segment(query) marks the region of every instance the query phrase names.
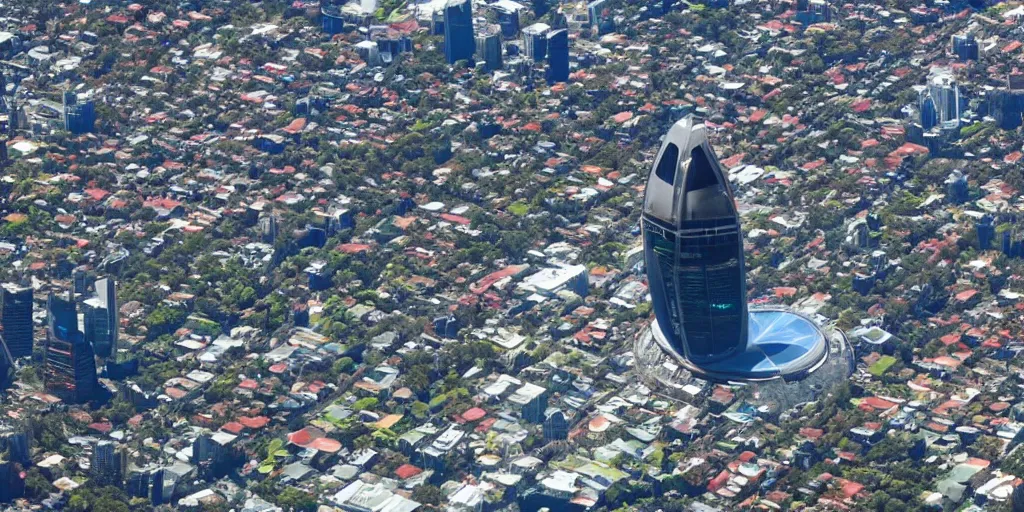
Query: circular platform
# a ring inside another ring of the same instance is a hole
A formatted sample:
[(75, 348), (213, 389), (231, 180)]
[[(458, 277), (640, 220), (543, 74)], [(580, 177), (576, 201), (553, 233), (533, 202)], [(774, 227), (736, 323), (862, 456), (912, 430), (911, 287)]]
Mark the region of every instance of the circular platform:
[(669, 345), (656, 321), (639, 335), (634, 344), (637, 372), (649, 385), (671, 396), (693, 385), (703, 389), (708, 383), (757, 384), (759, 393), (772, 409), (811, 400), (821, 391), (849, 377), (854, 369), (853, 355), (845, 335), (839, 330), (820, 326), (807, 316), (779, 307), (764, 307), (749, 309), (748, 350), (724, 361), (698, 366), (687, 360)]

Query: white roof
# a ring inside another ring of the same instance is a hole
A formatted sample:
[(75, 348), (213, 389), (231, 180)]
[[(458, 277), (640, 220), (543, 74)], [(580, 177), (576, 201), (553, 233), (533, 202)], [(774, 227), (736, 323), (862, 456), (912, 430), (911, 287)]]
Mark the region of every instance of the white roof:
[(565, 285), (571, 280), (581, 275), (586, 274), (588, 268), (584, 265), (575, 265), (564, 264), (557, 266), (543, 269), (536, 273), (529, 276), (523, 280), (521, 287), (525, 289), (531, 290), (553, 292)]
[(421, 208), (428, 211), (433, 212), (441, 211), (445, 207), (444, 203), (434, 201), (418, 206)]
[(526, 8), (523, 4), (510, 0), (498, 0), (490, 5), (495, 8), (503, 10), (507, 12), (514, 12), (523, 10)]
[(513, 394), (509, 397), (509, 401), (520, 405), (524, 405), (530, 402), (548, 390), (545, 388), (532, 383), (526, 383)]
[(579, 474), (558, 470), (542, 480), (541, 485), (552, 490), (567, 493), (572, 493), (577, 492), (576, 481), (579, 477)]
[(334, 495), (333, 500), (340, 505), (346, 505), (351, 508), (356, 508), (373, 512), (411, 512), (421, 505), (417, 502), (407, 499), (393, 493), (381, 484), (369, 484), (356, 480)]
[(223, 446), (228, 444), (235, 440), (238, 436), (221, 431), (211, 434), (211, 440)]
[(449, 497), (449, 502), (456, 505), (460, 505), (468, 507), (476, 507), (484, 501), (484, 493), (479, 486), (469, 484), (465, 484)]

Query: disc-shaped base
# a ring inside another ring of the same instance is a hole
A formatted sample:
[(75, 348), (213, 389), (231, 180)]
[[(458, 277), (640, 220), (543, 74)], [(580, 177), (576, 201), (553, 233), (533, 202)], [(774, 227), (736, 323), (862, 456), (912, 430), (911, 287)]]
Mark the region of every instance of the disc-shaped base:
[(777, 393), (766, 393), (776, 397), (775, 402), (797, 403), (811, 399), (820, 391), (851, 376), (854, 366), (852, 350), (842, 332), (831, 328), (823, 328), (806, 316), (782, 308), (772, 307), (749, 310), (748, 350), (725, 360), (710, 364), (696, 365), (670, 346), (656, 322), (638, 337), (634, 345), (637, 372), (651, 385), (669, 395), (688, 386), (704, 384), (708, 381), (735, 384), (757, 383), (760, 390), (776, 389)]

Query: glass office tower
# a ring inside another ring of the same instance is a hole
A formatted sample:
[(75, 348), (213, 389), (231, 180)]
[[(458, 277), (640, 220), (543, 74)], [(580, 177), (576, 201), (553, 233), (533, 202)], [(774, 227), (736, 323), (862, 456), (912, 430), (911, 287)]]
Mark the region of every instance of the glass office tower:
[[(811, 318), (778, 306), (748, 309), (742, 234), (738, 212), (727, 178), (706, 138), (705, 126), (688, 117), (672, 125), (663, 142), (649, 176), (645, 193), (642, 221), (645, 262), (655, 319), (650, 334), (642, 339), (640, 354), (656, 346), (692, 373), (715, 380), (801, 379), (821, 366), (827, 356), (828, 341), (820, 327)], [(652, 351), (652, 361), (659, 356)]]
[(694, 125), (691, 117), (672, 126), (665, 139), (648, 182), (643, 218), (645, 255), (654, 310), (662, 330), (672, 347), (694, 363), (713, 362), (744, 350), (747, 339), (747, 315), (742, 235), (734, 202), (728, 183), (706, 138), (703, 125)]
[(449, 0), (446, 4), (443, 11), (444, 23), (444, 38), (446, 62), (453, 64), (460, 60), (471, 60), (475, 52), (476, 41), (474, 35), (472, 12), (472, 6), (470, 0)]

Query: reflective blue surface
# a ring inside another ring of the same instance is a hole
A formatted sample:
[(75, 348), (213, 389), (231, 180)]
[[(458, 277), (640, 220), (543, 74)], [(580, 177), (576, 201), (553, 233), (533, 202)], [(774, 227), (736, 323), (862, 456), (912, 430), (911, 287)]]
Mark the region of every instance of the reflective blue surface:
[(783, 310), (749, 310), (748, 350), (721, 361), (696, 365), (691, 362), (692, 368), (718, 378), (733, 379), (761, 379), (781, 376), (789, 377), (811, 369), (825, 357), (827, 342), (821, 329), (811, 320), (801, 315)]

